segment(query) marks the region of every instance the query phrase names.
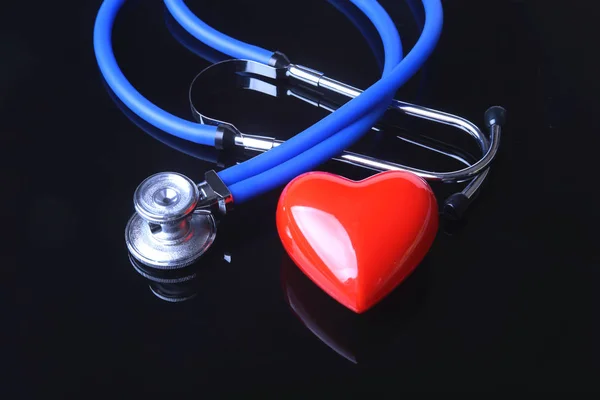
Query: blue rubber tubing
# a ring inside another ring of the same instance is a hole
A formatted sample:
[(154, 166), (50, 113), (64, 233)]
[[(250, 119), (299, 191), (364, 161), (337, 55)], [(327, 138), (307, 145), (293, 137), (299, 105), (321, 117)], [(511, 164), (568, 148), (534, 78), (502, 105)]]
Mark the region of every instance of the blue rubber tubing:
[(168, 133), (186, 140), (205, 145), (215, 146), (216, 127), (198, 124), (175, 116), (161, 109), (142, 96), (127, 80), (121, 71), (114, 56), (112, 46), (112, 30), (116, 15), (126, 0), (106, 0), (102, 4), (97, 15), (94, 28), (94, 50), (99, 68), (106, 82), (119, 99), (138, 116), (152, 125)]
[[(114, 56), (111, 43), (112, 31), (117, 14), (126, 0), (105, 0), (99, 10), (94, 28), (94, 48), (98, 64), (106, 82), (117, 97), (139, 117), (156, 127), (168, 133), (186, 140), (201, 144), (214, 146), (216, 127), (202, 125), (176, 117), (159, 108), (143, 97), (127, 80), (120, 70)], [(227, 38), (224, 34), (216, 35), (221, 39)], [(396, 32), (395, 36), (398, 37), (395, 28), (386, 32)], [(247, 44), (247, 48), (256, 49), (256, 47)], [(242, 46), (244, 42), (234, 41)], [(370, 4), (378, 3), (365, 3), (367, 9)]]
[[(302, 153), (351, 124), (378, 105), (382, 99), (387, 98), (387, 93), (375, 93), (379, 97), (362, 100), (363, 95), (359, 96), (346, 104), (338, 110), (279, 146), (240, 164), (222, 171), (218, 173), (225, 184), (230, 185), (266, 171)], [(399, 36), (393, 22), (386, 12), (376, 1), (368, 0), (351, 0), (372, 22), (380, 35), (386, 55), (384, 74), (391, 73), (393, 69), (401, 59), (401, 46)], [(199, 40), (204, 41), (205, 37), (201, 29), (194, 29), (195, 26), (205, 27), (205, 23), (197, 24), (198, 18), (192, 13), (182, 0), (163, 0), (176, 21), (182, 23), (182, 27)], [(337, 115), (346, 108), (346, 115)], [(228, 54), (235, 57), (237, 54)]]
[[(232, 185), (230, 187), (235, 202), (239, 203), (284, 184), (298, 175), (319, 165), (337, 155), (345, 148), (356, 142), (377, 120), (381, 114), (381, 109), (376, 108), (358, 123), (344, 129), (335, 135), (314, 146), (311, 150), (295, 157), (281, 164), (276, 168), (271, 169)], [(389, 76), (383, 78), (364, 92), (357, 99), (365, 95), (370, 96), (379, 96), (379, 100), (384, 99), (390, 99), (397, 88), (407, 81), (420, 67), (432, 52), (440, 36), (443, 23), (443, 10), (439, 0), (423, 0), (425, 12), (425, 22), (421, 36), (411, 51)], [(345, 106), (335, 112), (340, 113)]]

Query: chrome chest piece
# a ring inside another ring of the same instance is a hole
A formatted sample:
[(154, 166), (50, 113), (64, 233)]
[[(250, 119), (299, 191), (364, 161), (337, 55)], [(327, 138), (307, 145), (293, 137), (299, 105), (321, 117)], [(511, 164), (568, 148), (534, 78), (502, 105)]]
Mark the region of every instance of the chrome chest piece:
[(150, 267), (161, 269), (175, 269), (184, 267), (193, 263), (209, 249), (216, 237), (217, 225), (210, 206), (215, 206), (223, 212), (231, 196), (214, 171), (209, 171), (206, 175), (206, 182), (197, 185), (190, 179), (180, 174), (172, 172), (158, 173), (147, 178), (138, 186), (134, 194), (134, 204), (136, 212), (129, 221), (126, 227), (125, 238), (129, 252), (136, 260)]

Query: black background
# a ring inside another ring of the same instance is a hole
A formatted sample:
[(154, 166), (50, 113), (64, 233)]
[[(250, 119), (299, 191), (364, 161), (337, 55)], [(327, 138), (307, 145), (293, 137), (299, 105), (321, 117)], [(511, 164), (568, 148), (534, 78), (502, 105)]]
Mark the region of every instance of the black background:
[[(492, 175), (463, 225), (442, 230), (419, 269), (381, 304), (362, 316), (354, 315), (327, 297), (296, 269), (281, 246), (273, 218), (279, 190), (242, 205), (223, 223), (221, 247), (231, 255), (231, 263), (206, 259), (194, 284), (196, 298), (180, 303), (167, 303), (152, 294), (148, 282), (131, 267), (122, 235), (132, 211), (132, 195), (139, 182), (157, 171), (174, 170), (201, 181), (203, 172), (216, 166), (177, 152), (136, 127), (112, 101), (96, 68), (91, 33), (100, 1), (13, 2), (0, 13), (0, 113), (2, 247), (4, 333), (3, 354), (9, 398), (36, 397), (56, 391), (90, 393), (103, 386), (153, 393), (179, 393), (215, 397), (253, 391), (284, 395), (293, 393), (355, 395), (375, 392), (469, 390), (595, 390), (600, 369), (597, 228), (598, 217), (597, 178), (598, 125), (592, 120), (598, 107), (597, 1), (445, 0), (445, 29), (436, 51), (422, 72), (398, 92), (397, 98), (465, 116), (481, 125), (484, 109), (497, 103), (509, 110), (509, 121)], [(222, 1), (187, 2), (208, 24), (239, 39), (287, 54), (292, 60), (364, 89), (377, 79), (380, 70), (366, 41), (346, 18), (325, 1)], [(129, 0), (117, 20), (113, 39), (116, 56), (126, 76), (147, 98), (174, 114), (190, 118), (187, 90), (192, 78), (209, 63), (182, 47), (167, 28), (162, 2)], [(239, 99), (220, 97), (210, 100), (212, 112), (249, 131), (286, 137), (325, 115), (296, 102), (285, 112), (270, 112), (275, 100), (258, 95)], [(419, 26), (406, 5), (417, 1), (381, 0), (397, 24), (407, 51), (418, 36)], [(330, 162), (321, 168), (357, 179), (370, 173)]]

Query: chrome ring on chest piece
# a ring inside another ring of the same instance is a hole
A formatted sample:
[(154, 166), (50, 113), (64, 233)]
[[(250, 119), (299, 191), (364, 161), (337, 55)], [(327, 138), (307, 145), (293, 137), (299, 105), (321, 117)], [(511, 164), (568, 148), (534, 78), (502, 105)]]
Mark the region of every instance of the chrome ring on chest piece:
[(125, 233), (128, 250), (134, 258), (145, 265), (160, 269), (175, 269), (185, 267), (193, 263), (210, 248), (216, 238), (217, 226), (213, 213), (215, 209), (224, 213), (231, 200), (231, 196), (214, 171), (209, 171), (206, 175), (206, 181), (198, 185), (183, 175), (172, 172), (158, 173), (147, 178), (139, 185), (134, 194), (134, 204), (136, 212), (128, 222)]

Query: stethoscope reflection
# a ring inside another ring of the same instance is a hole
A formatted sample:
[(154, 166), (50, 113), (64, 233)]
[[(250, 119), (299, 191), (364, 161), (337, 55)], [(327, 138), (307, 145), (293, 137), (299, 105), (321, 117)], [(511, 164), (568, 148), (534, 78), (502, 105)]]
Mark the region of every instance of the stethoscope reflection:
[(427, 267), (423, 265), (397, 290), (369, 313), (360, 315), (349, 311), (326, 294), (298, 269), (286, 254), (281, 266), (282, 287), (285, 300), (292, 311), (306, 328), (333, 351), (354, 364), (374, 360), (386, 353), (392, 343), (397, 346), (398, 338), (406, 332), (408, 323), (419, 311), (422, 306), (427, 285), (423, 283), (427, 275)]
[(105, 89), (111, 99), (125, 116), (140, 129), (154, 139), (171, 148), (181, 153), (205, 162), (211, 163), (220, 168), (224, 168), (237, 163), (231, 158), (232, 154), (216, 150), (215, 148), (201, 145), (175, 137), (164, 132), (147, 123), (136, 115), (118, 99), (112, 90), (103, 81)]
[(197, 297), (198, 293), (202, 290), (202, 285), (206, 282), (203, 278), (208, 269), (212, 269), (224, 267), (232, 263), (233, 259), (231, 253), (221, 250), (212, 251), (201, 263), (197, 262), (189, 266), (175, 269), (165, 269), (163, 270), (147, 266), (136, 260), (133, 256), (129, 255), (129, 260), (133, 268), (141, 277), (147, 281), (150, 292), (160, 300), (171, 303), (179, 303), (188, 301)]
[(204, 44), (193, 37), (178, 24), (166, 8), (164, 12), (165, 18), (165, 24), (168, 30), (175, 40), (181, 44), (185, 48), (192, 53), (212, 64), (220, 62), (231, 58), (230, 57)]
[[(384, 58), (383, 49), (377, 32), (368, 18), (351, 3), (346, 0), (328, 0), (329, 3), (346, 17), (351, 22), (364, 38), (372, 52), (374, 56), (380, 71), (383, 71)], [(173, 16), (165, 8), (165, 23), (167, 28), (173, 37), (185, 48), (199, 57), (214, 64), (230, 58), (226, 55), (217, 51), (194, 38), (174, 20)], [(414, 0), (407, 0), (407, 3), (414, 3)], [(411, 8), (413, 11), (414, 4)]]
[(163, 271), (150, 268), (140, 263), (130, 255), (129, 259), (135, 271), (148, 281), (150, 292), (163, 301), (174, 303), (187, 301), (196, 297), (199, 291), (198, 282), (198, 267), (194, 266), (184, 268), (172, 271)]
[[(369, 19), (350, 2), (346, 0), (327, 0), (328, 3), (345, 16), (360, 33), (363, 37), (371, 50), (380, 71), (383, 71), (384, 59), (384, 54), (379, 35)], [(217, 51), (194, 38), (174, 20), (173, 16), (165, 8), (165, 23), (168, 30), (177, 41), (190, 52), (207, 61), (214, 64), (230, 58), (226, 55)], [(424, 14), (421, 4), (415, 0), (404, 0), (407, 6), (419, 32), (423, 29), (424, 20), (423, 22)]]

